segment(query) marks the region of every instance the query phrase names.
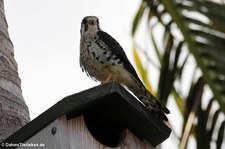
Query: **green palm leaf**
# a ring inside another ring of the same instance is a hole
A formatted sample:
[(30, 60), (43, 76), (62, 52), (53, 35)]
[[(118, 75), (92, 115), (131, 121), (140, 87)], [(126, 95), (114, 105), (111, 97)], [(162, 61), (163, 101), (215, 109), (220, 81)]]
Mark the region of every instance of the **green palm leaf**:
[[(197, 142), (197, 147), (201, 147), (210, 148), (213, 142), (219, 149), (224, 141), (224, 133), (225, 121), (221, 121), (220, 115), (225, 114), (225, 14), (225, 7), (224, 2), (220, 1), (215, 2), (212, 0), (144, 0), (134, 20), (133, 27), (133, 33), (137, 31), (138, 25), (143, 17), (147, 14), (149, 34), (158, 59), (159, 65), (158, 69), (159, 73), (158, 88), (158, 97), (165, 105), (171, 95), (173, 95), (173, 99), (183, 117), (183, 127), (182, 136), (179, 137), (182, 148), (186, 148), (189, 135), (193, 135)], [(183, 94), (184, 91), (180, 89), (182, 85), (182, 80), (185, 76), (183, 72), (187, 70), (187, 68), (194, 73), (189, 75), (191, 79), (187, 84), (189, 83), (191, 89), (188, 94), (190, 95)], [(157, 26), (160, 26), (164, 29), (163, 38), (160, 43), (155, 41), (159, 35), (152, 32)], [(198, 89), (195, 87), (197, 78), (201, 78), (199, 82), (204, 82), (205, 85)], [(205, 97), (204, 94), (208, 91), (208, 87), (212, 92), (214, 97)], [(219, 103), (219, 108), (216, 112), (212, 107), (213, 103)], [(201, 103), (209, 101), (207, 108), (202, 108)], [(218, 134), (216, 142), (213, 136), (214, 133)], [(199, 94), (203, 95), (200, 99), (194, 97)], [(192, 66), (190, 69), (190, 60), (194, 59), (196, 63), (191, 61)], [(149, 52), (149, 58), (151, 59), (152, 53)], [(148, 53), (147, 49), (144, 53)], [(200, 105), (195, 109), (196, 105)], [(197, 119), (197, 123), (193, 121)], [(199, 100), (198, 104), (195, 103)]]
[[(173, 22), (177, 25), (181, 32), (187, 45), (189, 50), (195, 58), (196, 62), (198, 66), (201, 70), (203, 74), (205, 80), (212, 90), (215, 97), (218, 101), (223, 111), (225, 112), (225, 70), (224, 66), (225, 62), (225, 37), (224, 30), (225, 18), (222, 12), (225, 12), (225, 5), (220, 5), (214, 2), (202, 0), (184, 0), (180, 2), (164, 0), (161, 0), (162, 4), (173, 19)], [(193, 19), (188, 18), (188, 13), (195, 13), (202, 16), (198, 19)], [(204, 23), (203, 19), (208, 19), (208, 24)]]

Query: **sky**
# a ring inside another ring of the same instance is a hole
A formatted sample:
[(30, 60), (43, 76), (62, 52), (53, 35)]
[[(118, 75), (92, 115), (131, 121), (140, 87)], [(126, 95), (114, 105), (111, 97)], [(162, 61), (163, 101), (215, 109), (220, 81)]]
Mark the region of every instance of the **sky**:
[[(81, 71), (79, 64), (79, 53), (80, 25), (81, 21), (85, 16), (94, 15), (99, 18), (101, 29), (102, 29), (110, 34), (121, 44), (134, 67), (134, 63), (132, 53), (132, 44), (131, 31), (132, 21), (137, 10), (138, 10), (141, 0), (80, 0), (23, 0), (18, 1), (12, 0), (5, 0), (5, 9), (9, 30), (10, 37), (14, 45), (15, 57), (18, 64), (19, 75), (22, 81), (22, 86), (23, 96), (29, 109), (31, 119), (33, 119), (52, 106), (64, 97), (90, 88), (100, 84), (95, 82), (86, 76), (86, 74)], [(163, 143), (164, 148), (170, 147), (171, 148), (176, 148), (177, 143), (174, 139), (173, 133), (172, 136)]]
[(15, 57), (18, 64), (19, 73), (22, 83), (23, 96), (30, 110), (30, 115), (32, 119), (61, 99), (66, 96), (89, 88), (97, 85), (100, 83), (95, 82), (86, 76), (86, 74), (81, 71), (79, 63), (80, 24), (83, 17), (90, 15), (94, 15), (98, 17), (100, 22), (101, 28), (106, 31), (119, 41), (130, 59), (132, 59), (132, 42), (130, 32), (133, 17), (141, 1), (135, 0), (131, 3), (126, 0), (107, 1), (105, 0), (84, 0), (80, 1), (68, 0), (60, 1), (62, 0), (23, 0), (17, 1), (9, 0), (5, 1), (5, 10), (7, 19), (9, 26), (9, 31), (10, 37), (14, 45)]

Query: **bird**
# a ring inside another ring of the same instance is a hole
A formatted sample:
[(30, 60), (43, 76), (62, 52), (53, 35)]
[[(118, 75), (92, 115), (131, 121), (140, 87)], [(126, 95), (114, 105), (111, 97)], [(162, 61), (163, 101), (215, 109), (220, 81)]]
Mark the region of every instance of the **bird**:
[(166, 114), (169, 114), (171, 112), (162, 104), (161, 104), (159, 100), (150, 93), (139, 78), (134, 68), (128, 59), (123, 49), (119, 43), (110, 35), (102, 30), (100, 26), (98, 17), (94, 16), (85, 16), (81, 22), (80, 37), (80, 66), (82, 70), (86, 72), (86, 74), (95, 80), (99, 81), (102, 83), (106, 83), (110, 81), (115, 81), (120, 84), (124, 86), (129, 90), (145, 105), (147, 109), (151, 111), (156, 118), (162, 121), (168, 121)]

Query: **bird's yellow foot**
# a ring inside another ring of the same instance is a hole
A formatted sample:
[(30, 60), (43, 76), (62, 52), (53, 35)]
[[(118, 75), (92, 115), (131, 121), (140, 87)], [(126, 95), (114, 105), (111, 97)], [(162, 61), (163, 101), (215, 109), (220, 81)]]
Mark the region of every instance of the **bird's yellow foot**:
[(100, 83), (103, 84), (107, 83), (112, 80), (113, 73), (110, 73), (107, 77), (103, 82)]

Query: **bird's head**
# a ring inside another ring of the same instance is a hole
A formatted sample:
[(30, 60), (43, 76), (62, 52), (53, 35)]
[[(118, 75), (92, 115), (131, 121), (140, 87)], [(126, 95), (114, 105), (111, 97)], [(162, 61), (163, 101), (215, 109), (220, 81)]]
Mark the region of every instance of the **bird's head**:
[(84, 17), (81, 23), (81, 27), (80, 31), (81, 35), (85, 34), (87, 31), (96, 32), (100, 30), (99, 23), (99, 21), (97, 17), (95, 16), (88, 16)]

